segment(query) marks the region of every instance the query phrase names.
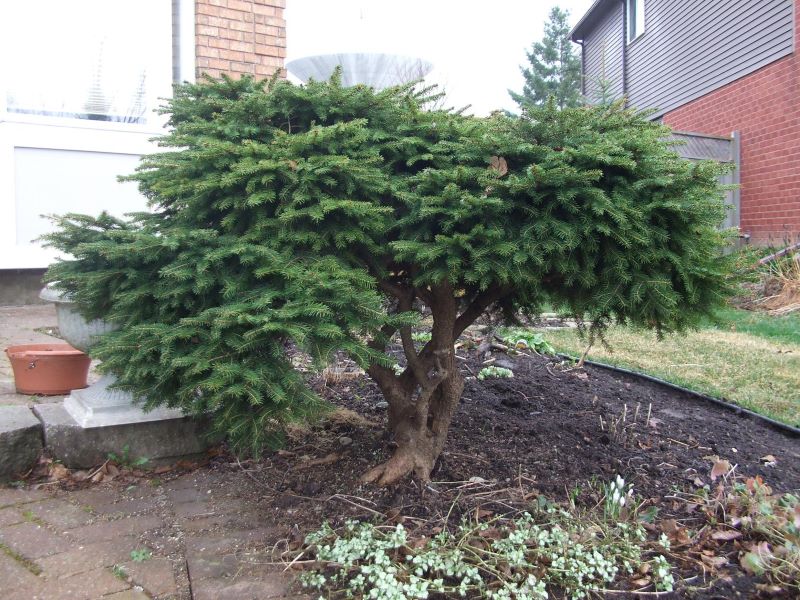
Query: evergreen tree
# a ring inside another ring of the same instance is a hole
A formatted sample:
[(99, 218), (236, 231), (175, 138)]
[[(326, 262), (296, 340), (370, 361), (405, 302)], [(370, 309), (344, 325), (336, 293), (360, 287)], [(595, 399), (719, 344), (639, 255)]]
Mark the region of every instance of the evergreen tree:
[(578, 106), (581, 102), (581, 89), (580, 85), (581, 71), (580, 59), (569, 37), (570, 28), (568, 22), (569, 13), (556, 6), (551, 9), (548, 22), (545, 23), (543, 40), (533, 44), (530, 52), (526, 52), (529, 65), (520, 67), (525, 81), (522, 94), (509, 90), (512, 99), (522, 107), (544, 105), (550, 96), (554, 97), (557, 106), (561, 108)]
[[(284, 423), (318, 414), (324, 405), (305, 383), (309, 373), (298, 353), (310, 356), (318, 370), (340, 350), (354, 359), (378, 385), (389, 404), (388, 426), (397, 445), (392, 459), (366, 473), (365, 480), (386, 484), (412, 473), (426, 480), (443, 446), (464, 385), (455, 356), (454, 340), (483, 313), (536, 315), (545, 302), (592, 324), (594, 333), (616, 320), (668, 331), (691, 325), (723, 298), (725, 270), (716, 226), (724, 216), (715, 163), (681, 161), (664, 140), (665, 129), (618, 105), (559, 110), (553, 101), (514, 120), (498, 114), (488, 119), (420, 108), (426, 101), (407, 86), (376, 92), (364, 86), (345, 88), (337, 78), (300, 87), (274, 78), (266, 87), (248, 78), (181, 85), (169, 105), (171, 132), (160, 142), (166, 151), (145, 157), (133, 179), (150, 201), (151, 211), (123, 219), (70, 215), (55, 218), (59, 227), (48, 243), (73, 256), (51, 267), (47, 278), (72, 295), (84, 316), (118, 323), (120, 330), (104, 335), (92, 350), (104, 370), (116, 373), (120, 385), (150, 406), (164, 404), (209, 417), (237, 449), (257, 452)], [(410, 333), (424, 308), (433, 318), (431, 340), (416, 349)], [(389, 351), (394, 343), (404, 350), (399, 366)]]

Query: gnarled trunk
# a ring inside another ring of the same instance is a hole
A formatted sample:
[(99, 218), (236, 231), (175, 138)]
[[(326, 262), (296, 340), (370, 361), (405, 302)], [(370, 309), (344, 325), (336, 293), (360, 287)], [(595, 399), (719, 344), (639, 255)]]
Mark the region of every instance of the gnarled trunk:
[(458, 372), (454, 371), (442, 380), (431, 393), (422, 392), (414, 397), (414, 394), (403, 397), (395, 397), (389, 408), (389, 429), (397, 445), (393, 456), (386, 462), (372, 469), (362, 477), (363, 481), (386, 485), (396, 482), (410, 473), (424, 481), (428, 481), (436, 461), (444, 447), (451, 421), (458, 405), (464, 385), (463, 377)]
[[(388, 485), (412, 474), (427, 482), (436, 461), (444, 447), (450, 425), (464, 387), (464, 380), (457, 367), (454, 346), (456, 334), (456, 301), (449, 285), (443, 284), (432, 289), (427, 300), (434, 318), (431, 339), (418, 354), (414, 347), (409, 328), (399, 330), (408, 364), (404, 372), (397, 377), (388, 369), (378, 366), (371, 367), (368, 372), (378, 385), (389, 403), (389, 429), (397, 446), (393, 455), (388, 461), (372, 469), (363, 476), (362, 481)], [(404, 309), (409, 309), (413, 296), (400, 301)]]

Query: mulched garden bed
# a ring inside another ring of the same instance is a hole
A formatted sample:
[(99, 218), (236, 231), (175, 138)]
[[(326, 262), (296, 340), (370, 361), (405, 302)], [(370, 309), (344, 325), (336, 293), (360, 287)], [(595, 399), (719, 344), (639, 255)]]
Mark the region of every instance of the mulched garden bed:
[[(410, 480), (385, 489), (359, 483), (359, 478), (368, 468), (389, 457), (392, 443), (384, 432), (386, 406), (376, 386), (346, 364), (315, 381), (315, 388), (338, 409), (318, 427), (291, 431), (286, 447), (256, 460), (239, 460), (217, 448), (199, 463), (185, 462), (155, 470), (164, 481), (189, 469), (220, 470), (241, 502), (267, 512), (284, 537), (266, 541), (291, 560), (306, 534), (327, 521), (337, 527), (350, 518), (389, 523), (403, 522), (413, 535), (431, 534), (447, 522), (454, 524), (465, 515), (481, 518), (515, 513), (533, 505), (541, 496), (560, 503), (572, 498), (580, 505), (591, 507), (599, 501), (599, 484), (620, 475), (633, 485), (635, 494), (659, 512), (650, 528), (655, 538), (663, 531), (680, 538), (684, 531), (701, 529), (706, 521), (675, 494), (716, 488), (709, 475), (716, 459), (727, 459), (737, 473), (750, 477), (760, 476), (776, 492), (800, 491), (800, 440), (759, 421), (651, 382), (592, 367), (574, 368), (570, 363), (537, 355), (497, 353), (492, 364), (513, 369), (514, 378), (477, 380), (475, 376), (485, 364), (468, 355), (461, 363), (467, 381), (462, 401), (452, 426), (448, 444), (427, 485)], [(769, 593), (762, 579), (750, 577), (739, 566), (740, 540), (713, 541), (705, 534), (703, 543), (675, 544), (669, 561), (676, 567), (676, 593), (657, 597), (710, 599), (792, 596)], [(127, 485), (131, 480), (152, 477), (151, 470), (124, 468), (111, 485)], [(60, 486), (66, 490), (93, 485), (66, 473)], [(634, 592), (629, 597), (648, 597)]]
[[(474, 376), (483, 364), (470, 359), (461, 363), (468, 378), (461, 405), (453, 423), (447, 447), (433, 473), (430, 486), (410, 481), (388, 488), (360, 485), (359, 478), (369, 467), (389, 457), (392, 443), (383, 432), (386, 412), (379, 390), (363, 376), (317, 387), (339, 409), (323, 426), (294, 433), (286, 449), (241, 465), (248, 477), (259, 484), (260, 501), (273, 507), (274, 519), (292, 534), (295, 546), (303, 533), (316, 529), (325, 519), (338, 526), (348, 519), (403, 521), (411, 528), (432, 530), (446, 519), (455, 522), (464, 514), (503, 514), (526, 507), (540, 495), (562, 502), (571, 495), (588, 506), (598, 501), (595, 483), (609, 481), (618, 473), (633, 484), (635, 493), (659, 509), (659, 521), (672, 518), (689, 527), (694, 518), (684, 512), (685, 503), (669, 498), (678, 490), (695, 490), (714, 485), (709, 476), (716, 457), (729, 460), (739, 474), (762, 477), (777, 493), (800, 490), (800, 445), (797, 440), (760, 422), (653, 383), (591, 367), (576, 369), (555, 359), (526, 355), (510, 357), (499, 353), (494, 363), (513, 369), (514, 377), (479, 381)], [(672, 597), (712, 598), (755, 597), (757, 581), (738, 569), (737, 544), (723, 542), (717, 554), (729, 557), (729, 569), (704, 569), (699, 557), (676, 562), (685, 582)]]

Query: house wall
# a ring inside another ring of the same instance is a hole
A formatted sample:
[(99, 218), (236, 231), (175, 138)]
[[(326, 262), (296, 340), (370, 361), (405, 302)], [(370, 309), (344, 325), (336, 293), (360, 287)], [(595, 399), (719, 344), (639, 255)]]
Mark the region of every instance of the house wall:
[(607, 6), (603, 11), (598, 22), (586, 36), (584, 43), (584, 61), (583, 65), (584, 83), (584, 93), (590, 100), (595, 101), (599, 100), (601, 96), (601, 80), (605, 80), (607, 86), (606, 93), (615, 99), (623, 94), (622, 66), (623, 29), (622, 24), (622, 3), (618, 1)]
[(627, 93), (630, 106), (656, 109), (656, 117), (727, 83), (738, 79), (793, 52), (793, 0), (645, 0), (645, 33), (627, 45)]
[[(40, 214), (73, 212), (95, 214), (104, 209), (116, 215), (146, 209), (146, 201), (132, 183), (117, 183), (116, 176), (133, 172), (140, 155), (160, 150), (151, 139), (162, 133), (163, 118), (145, 125), (19, 114), (6, 111), (4, 83), (0, 77), (0, 292), (0, 304), (36, 302), (41, 272), (58, 257), (55, 252), (31, 240), (48, 230), (48, 223), (39, 218)], [(171, 13), (173, 35), (171, 57), (167, 50), (164, 60), (171, 64), (173, 81), (190, 81), (203, 72), (216, 76), (226, 73), (235, 77), (245, 72), (264, 78), (282, 69), (285, 46), (284, 0), (172, 0)], [(0, 30), (7, 24), (0, 4)]]
[(585, 60), (584, 65), (585, 89), (589, 100), (599, 100), (598, 80), (605, 74), (613, 97), (621, 97), (623, 93), (623, 46), (625, 50), (625, 81), (628, 100), (631, 106), (656, 110), (655, 117), (754, 71), (793, 52), (793, 0), (645, 0), (645, 32), (626, 46), (623, 34), (623, 1), (607, 0), (597, 7), (597, 13), (584, 35)]
[(286, 25), (283, 16), (286, 0), (196, 0), (196, 60), (197, 74), (205, 73), (217, 78), (223, 73), (236, 78), (246, 73), (261, 78), (272, 75), (277, 70), (283, 71), (283, 65), (286, 54)]
[[(740, 132), (741, 169), (740, 174), (741, 213), (740, 227), (754, 242), (779, 244), (788, 239), (793, 241), (800, 238), (800, 58), (796, 52), (665, 114), (662, 121), (676, 129), (728, 136), (734, 129)], [(796, 0), (794, 36), (795, 48), (800, 41), (800, 0)]]

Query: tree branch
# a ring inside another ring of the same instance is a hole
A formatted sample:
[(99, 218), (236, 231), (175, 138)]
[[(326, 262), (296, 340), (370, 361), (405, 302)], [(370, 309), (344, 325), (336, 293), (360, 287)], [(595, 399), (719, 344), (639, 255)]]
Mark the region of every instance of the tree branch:
[(507, 286), (502, 286), (492, 285), (485, 290), (477, 294), (469, 305), (458, 317), (455, 322), (453, 330), (453, 339), (457, 339), (469, 325), (470, 325), (491, 305), (502, 298), (510, 292), (511, 288)]

